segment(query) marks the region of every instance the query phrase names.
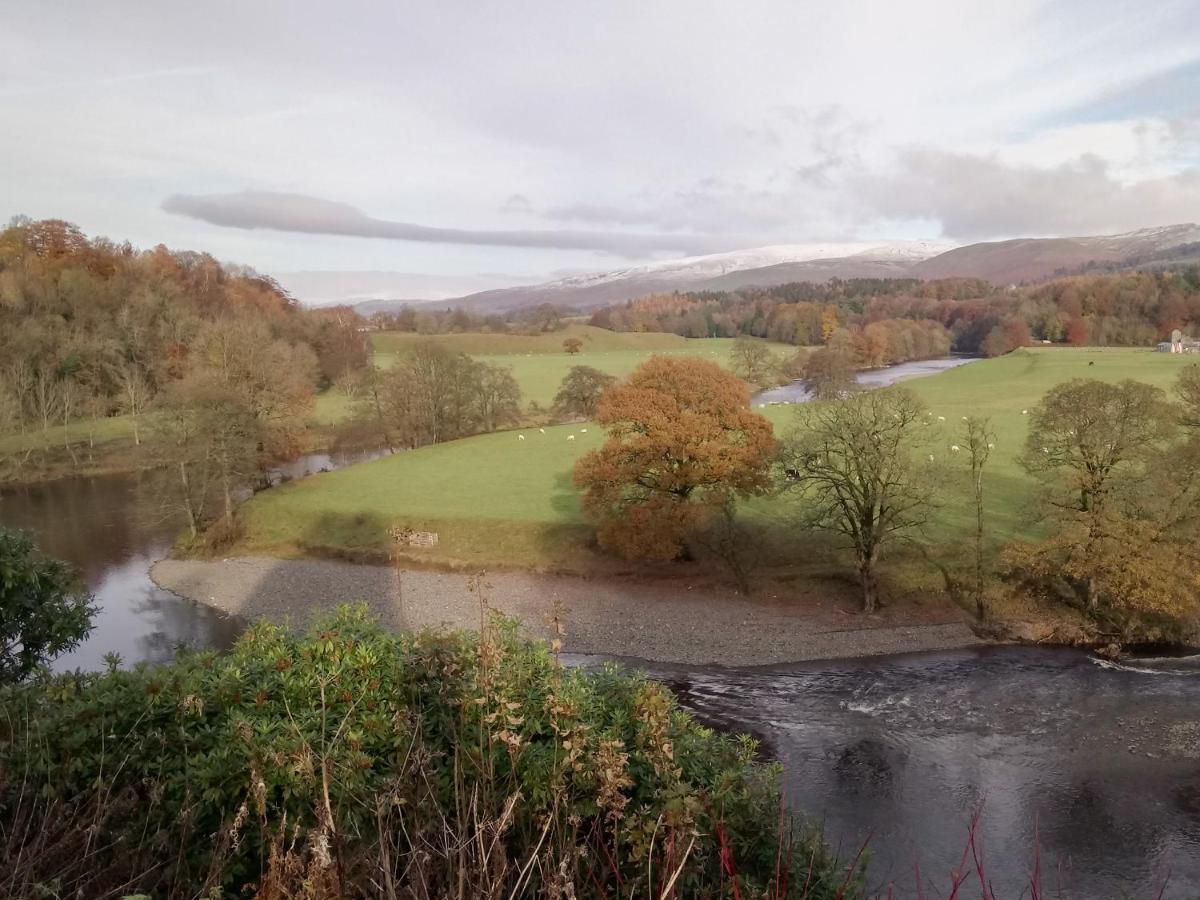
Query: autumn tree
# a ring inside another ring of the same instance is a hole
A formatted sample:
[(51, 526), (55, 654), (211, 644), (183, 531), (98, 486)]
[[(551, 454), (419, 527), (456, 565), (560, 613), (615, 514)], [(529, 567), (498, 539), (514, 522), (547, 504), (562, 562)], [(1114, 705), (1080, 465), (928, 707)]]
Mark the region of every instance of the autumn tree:
[(564, 340), (562, 345), (565, 352), (569, 355), (576, 355), (583, 349), (583, 341), (576, 337), (571, 337)]
[(555, 416), (564, 419), (590, 419), (594, 417), (604, 392), (618, 381), (615, 377), (589, 366), (573, 366), (563, 380), (553, 402)]
[(1044, 515), (1052, 534), (1045, 541), (1017, 544), (1007, 554), (1011, 568), (1031, 578), (1064, 583), (1086, 610), (1167, 611), (1180, 589), (1166, 591), (1162, 579), (1180, 568), (1170, 560), (1184, 550), (1176, 540), (1189, 530), (1184, 526), (1193, 516), (1200, 456), (1190, 444), (1177, 441), (1178, 411), (1169, 406), (1161, 389), (1131, 380), (1116, 384), (1077, 378), (1051, 389), (1031, 414), (1030, 427), (1022, 462), (1043, 484)]
[(735, 339), (730, 355), (730, 365), (733, 372), (749, 384), (756, 387), (767, 387), (774, 383), (777, 370), (777, 365), (774, 355), (769, 348), (762, 340), (743, 335)]
[(575, 484), (584, 491), (584, 511), (598, 524), (598, 540), (602, 546), (626, 558), (673, 559), (684, 554), (688, 535), (710, 514), (732, 498), (760, 494), (770, 487), (769, 468), (776, 446), (769, 421), (751, 411), (746, 384), (710, 361), (691, 358), (651, 357), (625, 381), (604, 393), (595, 418), (609, 430), (604, 446), (583, 456), (575, 466)]
[(804, 363), (803, 380), (805, 388), (815, 400), (827, 400), (841, 398), (853, 392), (857, 388), (856, 372), (852, 357), (848, 351), (831, 347), (823, 347), (810, 354)]
[(878, 565), (882, 551), (892, 543), (910, 536), (928, 521), (934, 487), (929, 470), (916, 460), (917, 453), (931, 438), (924, 404), (908, 388), (892, 387), (857, 393), (833, 401), (810, 403), (798, 407), (796, 426), (785, 442), (780, 464), (783, 484), (797, 495), (804, 520), (810, 526), (845, 538), (854, 554), (862, 592), (863, 610), (871, 613), (878, 607)]

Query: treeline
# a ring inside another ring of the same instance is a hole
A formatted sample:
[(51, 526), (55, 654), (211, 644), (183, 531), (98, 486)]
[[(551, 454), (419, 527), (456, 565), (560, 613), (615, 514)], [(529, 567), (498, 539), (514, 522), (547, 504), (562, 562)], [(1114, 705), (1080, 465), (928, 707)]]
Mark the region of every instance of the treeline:
[(246, 268), (223, 265), (207, 254), (169, 250), (161, 245), (145, 252), (101, 237), (89, 238), (76, 226), (60, 220), (31, 221), (20, 217), (0, 232), (0, 433), (46, 428), (83, 419), (98, 420), (121, 413), (137, 418), (179, 383), (209, 370), (221, 370), (248, 395), (271, 394), (275, 375), (300, 383), (307, 393), (367, 364), (370, 351), (358, 317), (349, 309), (304, 310), (271, 279)]
[(995, 355), (1034, 341), (1096, 346), (1148, 346), (1178, 330), (1200, 334), (1200, 267), (1193, 266), (1176, 271), (1130, 272), (1065, 278), (1034, 287), (1000, 289), (975, 279), (951, 279), (927, 282), (873, 279), (833, 280), (824, 284), (792, 284), (727, 292), (703, 292), (653, 295), (594, 313), (591, 324), (619, 331), (666, 331), (689, 337), (731, 337), (744, 334), (802, 346), (824, 345), (838, 328), (857, 335), (874, 323), (890, 320), (926, 320), (947, 329), (954, 351)]
[(551, 304), (540, 304), (535, 306), (517, 309), (504, 314), (487, 314), (461, 308), (431, 309), (403, 306), (394, 312), (379, 311), (369, 316), (367, 321), (372, 329), (380, 331), (395, 331), (432, 335), (464, 333), (535, 334), (561, 330), (565, 325), (566, 312)]
[(355, 420), (360, 427), (372, 432), (367, 442), (393, 449), (410, 448), (457, 439), (514, 425), (521, 419), (521, 391), (510, 369), (478, 361), (463, 353), (453, 352), (432, 340), (418, 344), (388, 370), (370, 369), (360, 379), (347, 386), (355, 400)]

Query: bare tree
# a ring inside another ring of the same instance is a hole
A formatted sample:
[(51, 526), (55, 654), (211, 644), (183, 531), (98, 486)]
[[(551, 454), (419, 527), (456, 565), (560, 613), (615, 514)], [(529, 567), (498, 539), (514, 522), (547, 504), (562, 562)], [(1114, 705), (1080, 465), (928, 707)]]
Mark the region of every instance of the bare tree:
[(983, 472), (995, 443), (996, 437), (988, 418), (968, 417), (964, 430), (964, 446), (967, 451), (971, 474), (972, 494), (975, 512), (974, 553), (974, 596), (977, 614), (981, 620), (986, 618), (986, 609), (984, 587), (984, 542), (985, 532)]
[(805, 520), (812, 527), (843, 536), (853, 549), (861, 585), (864, 611), (873, 613), (878, 603), (877, 568), (881, 551), (889, 544), (921, 528), (928, 521), (933, 485), (927, 470), (913, 459), (930, 437), (923, 403), (909, 390), (900, 386), (850, 395), (840, 400), (802, 405), (797, 412), (797, 426), (785, 443), (781, 465), (785, 486), (798, 492)]

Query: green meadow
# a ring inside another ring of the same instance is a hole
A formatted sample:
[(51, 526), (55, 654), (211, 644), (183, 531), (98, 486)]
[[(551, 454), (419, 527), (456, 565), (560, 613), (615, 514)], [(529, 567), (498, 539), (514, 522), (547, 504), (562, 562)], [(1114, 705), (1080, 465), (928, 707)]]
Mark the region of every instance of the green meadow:
[[(388, 546), (387, 528), (396, 525), (439, 532), (439, 547), (422, 554), (432, 559), (484, 564), (567, 565), (576, 558), (587, 532), (571, 477), (574, 460), (603, 441), (604, 433), (594, 425), (571, 425), (500, 432), (427, 447), (307, 479), (258, 495), (242, 509), (248, 547), (278, 552), (315, 551), (376, 551)], [(907, 383), (927, 402), (939, 432), (930, 450), (944, 469), (936, 522), (930, 531), (934, 540), (954, 541), (966, 536), (972, 516), (965, 459), (949, 447), (961, 441), (964, 415), (990, 416), (997, 445), (985, 475), (991, 539), (1001, 543), (1029, 528), (1027, 517), (1037, 487), (1015, 460), (1025, 440), (1028, 417), (1024, 414), (1054, 385), (1079, 376), (1115, 381), (1132, 378), (1167, 388), (1188, 359), (1144, 350), (1037, 348), (971, 364)], [(792, 425), (794, 408), (778, 405), (763, 410), (781, 435)], [(785, 501), (769, 500), (752, 503), (750, 513), (770, 520), (785, 516)]]
[[(625, 377), (652, 355), (681, 355), (708, 358), (727, 367), (734, 339), (691, 339), (664, 333), (622, 333), (574, 323), (559, 331), (535, 335), (486, 334), (478, 333), (425, 336), (410, 333), (386, 332), (373, 335), (374, 362), (382, 368), (390, 368), (398, 357), (421, 341), (434, 341), (454, 351), (466, 353), (482, 361), (509, 368), (521, 389), (523, 404), (534, 402), (543, 407), (550, 406), (564, 377), (573, 366), (587, 365), (617, 377)], [(567, 354), (561, 347), (567, 338), (578, 338), (584, 345), (578, 354)], [(790, 345), (770, 343), (770, 347), (780, 359), (796, 350)]]

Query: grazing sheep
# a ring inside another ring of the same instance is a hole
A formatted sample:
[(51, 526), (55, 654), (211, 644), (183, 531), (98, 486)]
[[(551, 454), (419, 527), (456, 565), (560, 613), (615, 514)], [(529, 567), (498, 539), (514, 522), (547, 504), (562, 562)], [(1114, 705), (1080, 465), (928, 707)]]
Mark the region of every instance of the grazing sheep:
[(989, 450), (994, 449), (995, 445), (994, 443), (989, 443), (988, 442), (987, 447)]
[(933, 462), (935, 458), (933, 454), (930, 454), (929, 457), (928, 456), (930, 462)]
[(1029, 412), (1025, 409), (1024, 408), (1021, 412), (1022, 415), (1027, 415), (1028, 413)]
[(582, 428), (580, 431), (581, 434), (585, 434), (587, 433), (587, 429), (586, 428)]
[(938, 421), (946, 421), (945, 416), (940, 416), (940, 415), (937, 417)]
[(950, 449), (951, 449), (952, 452), (959, 452), (960, 449), (958, 445), (951, 445)]
[(575, 440), (575, 436), (576, 435), (572, 434), (567, 436), (567, 441), (571, 441)]
[(542, 434), (545, 434), (545, 428), (539, 428), (539, 432)]
[(525, 436), (523, 434), (519, 434), (518, 436), (518, 440), (520, 441), (524, 441), (525, 440)]

